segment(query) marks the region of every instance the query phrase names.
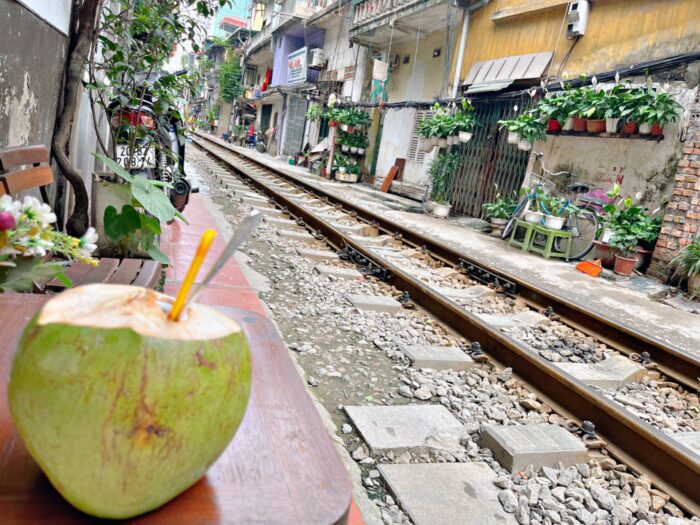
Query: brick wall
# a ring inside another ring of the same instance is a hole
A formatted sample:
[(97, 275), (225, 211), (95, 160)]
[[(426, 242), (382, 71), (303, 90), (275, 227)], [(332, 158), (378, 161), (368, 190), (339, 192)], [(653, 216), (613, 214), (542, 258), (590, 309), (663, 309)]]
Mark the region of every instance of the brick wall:
[(647, 273), (664, 281), (670, 273), (668, 263), (684, 245), (690, 244), (697, 238), (700, 227), (700, 91), (698, 95), (690, 109), (690, 119), (688, 125), (686, 139), (683, 145), (682, 156), (679, 162), (673, 191), (663, 219), (662, 228), (653, 255), (651, 265)]

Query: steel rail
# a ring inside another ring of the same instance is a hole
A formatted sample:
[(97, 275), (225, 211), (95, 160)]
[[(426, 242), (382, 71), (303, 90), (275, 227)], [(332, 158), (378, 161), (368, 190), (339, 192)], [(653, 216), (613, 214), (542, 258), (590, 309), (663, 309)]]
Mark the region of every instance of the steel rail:
[[(408, 293), (413, 301), (467, 339), (480, 342), (484, 351), (502, 366), (511, 367), (519, 379), (562, 414), (573, 419), (593, 421), (599, 434), (608, 442), (607, 449), (615, 456), (638, 472), (646, 475), (653, 483), (671, 496), (681, 507), (695, 515), (700, 514), (700, 500), (696, 489), (700, 484), (700, 458), (686, 450), (680, 444), (644, 422), (617, 404), (534, 353), (528, 347), (491, 326), (405, 271), (365, 247), (304, 207), (229, 161), (220, 153), (212, 150), (197, 142), (200, 147), (219, 160), (292, 215), (303, 220), (311, 229), (322, 232), (327, 243), (339, 250), (348, 246), (388, 271), (388, 283)], [(264, 165), (266, 171), (277, 172)], [(237, 153), (227, 149), (229, 155)]]
[[(693, 390), (700, 388), (700, 359), (678, 348), (672, 346), (619, 322), (606, 318), (602, 315), (566, 300), (541, 287), (495, 268), (489, 267), (488, 271), (506, 281), (514, 282), (517, 287), (517, 295), (534, 308), (542, 310), (550, 307), (562, 322), (593, 337), (627, 356), (649, 354), (651, 360), (662, 373)], [(348, 213), (354, 212), (357, 218), (374, 225), (382, 232), (391, 235), (400, 235), (403, 242), (419, 249), (425, 249), (438, 259), (449, 265), (459, 268), (461, 263), (484, 268), (485, 264), (438, 241), (403, 226), (381, 215), (359, 207), (344, 199), (323, 190), (299, 178), (275, 169), (253, 158), (240, 154), (229, 146), (202, 134), (197, 134), (202, 138), (239, 156), (243, 159), (271, 172), (305, 191), (321, 196), (329, 202), (344, 207)]]

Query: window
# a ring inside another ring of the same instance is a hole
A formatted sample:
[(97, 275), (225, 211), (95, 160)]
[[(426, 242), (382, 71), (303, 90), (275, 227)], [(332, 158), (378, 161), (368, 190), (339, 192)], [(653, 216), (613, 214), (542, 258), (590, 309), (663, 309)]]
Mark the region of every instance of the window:
[(425, 152), (417, 146), (418, 144), (420, 136), (418, 132), (418, 127), (421, 122), (433, 116), (433, 110), (417, 110), (415, 115), (413, 127), (408, 151), (407, 160), (411, 162), (416, 162), (423, 163), (425, 156)]

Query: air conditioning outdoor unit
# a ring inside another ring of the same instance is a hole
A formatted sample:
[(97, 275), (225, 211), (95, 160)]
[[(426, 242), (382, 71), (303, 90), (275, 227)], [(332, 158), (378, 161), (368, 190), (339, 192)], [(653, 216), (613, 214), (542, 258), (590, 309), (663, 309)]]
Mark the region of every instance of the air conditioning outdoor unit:
[(588, 18), (590, 5), (589, 0), (579, 0), (570, 3), (567, 14), (567, 38), (572, 38), (582, 36), (585, 34)]
[(315, 69), (322, 69), (326, 66), (326, 61), (325, 57), (324, 50), (320, 48), (314, 48), (309, 51), (309, 67)]

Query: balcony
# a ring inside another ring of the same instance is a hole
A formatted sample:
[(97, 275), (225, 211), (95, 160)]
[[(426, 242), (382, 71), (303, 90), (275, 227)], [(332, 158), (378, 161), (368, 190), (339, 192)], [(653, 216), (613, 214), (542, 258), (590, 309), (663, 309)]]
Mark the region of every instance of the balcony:
[[(448, 11), (448, 0), (364, 0), (355, 6), (352, 24), (350, 30), (350, 39), (354, 42), (363, 45), (383, 46), (415, 38), (419, 31), (424, 36), (439, 30), (445, 30)], [(451, 7), (451, 25), (456, 25), (461, 19), (462, 13), (454, 3)]]
[[(261, 30), (249, 38), (245, 44), (245, 55), (249, 57), (266, 48), (270, 48), (273, 27), (271, 24), (262, 27)], [(269, 54), (272, 54), (271, 49)]]

